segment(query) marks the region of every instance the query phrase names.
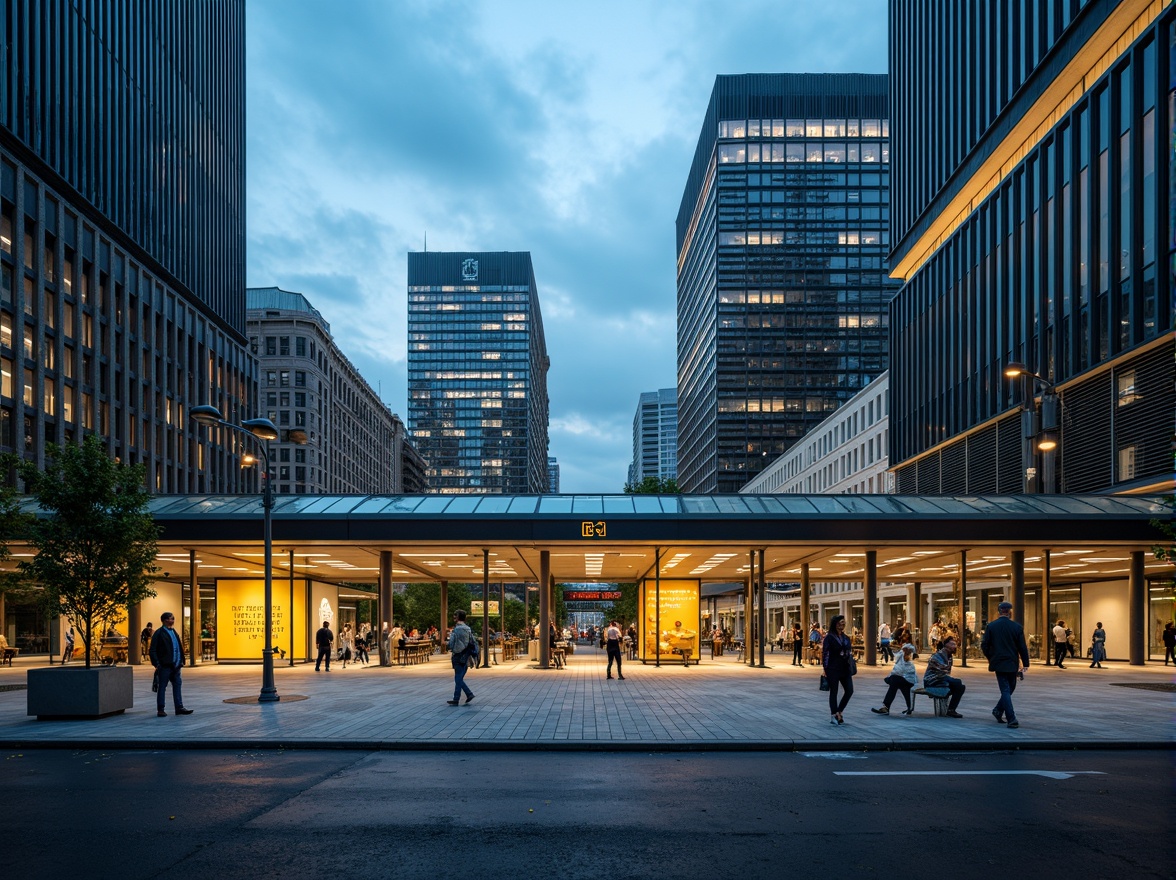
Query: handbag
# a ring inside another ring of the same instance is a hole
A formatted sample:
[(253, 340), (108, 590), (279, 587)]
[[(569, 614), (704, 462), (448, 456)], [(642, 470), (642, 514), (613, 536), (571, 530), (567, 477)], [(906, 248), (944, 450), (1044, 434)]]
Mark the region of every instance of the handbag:
[(820, 691), (829, 691), (830, 687), (828, 679), (826, 675), (822, 674), (820, 677), (819, 687)]
[(849, 660), (849, 674), (854, 677), (857, 673), (857, 666), (856, 659), (851, 657)]
[(152, 692), (158, 692), (158, 685), (159, 681), (158, 670), (155, 670), (153, 675), (152, 688), (151, 687)]

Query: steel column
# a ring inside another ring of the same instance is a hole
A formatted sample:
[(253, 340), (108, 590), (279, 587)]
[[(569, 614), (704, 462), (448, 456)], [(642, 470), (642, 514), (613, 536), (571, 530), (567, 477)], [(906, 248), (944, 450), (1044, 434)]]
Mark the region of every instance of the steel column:
[(1025, 585), (1025, 577), (1024, 570), (1025, 552), (1021, 550), (1012, 550), (1011, 555), (1011, 572), (1010, 589), (1011, 595), (1009, 600), (1013, 606), (1013, 619), (1024, 625)]
[(541, 550), (540, 555), (539, 588), (539, 669), (550, 669), (551, 654), (549, 633), (550, 627), (550, 550)]
[(1128, 591), (1129, 629), (1129, 663), (1134, 666), (1145, 665), (1147, 640), (1146, 625), (1146, 608), (1147, 592), (1145, 576), (1143, 551), (1132, 551), (1131, 556)]
[(758, 664), (759, 668), (765, 668), (765, 645), (767, 638), (766, 582), (764, 572), (764, 559), (765, 551), (761, 548), (758, 552), (759, 592), (759, 608), (758, 621), (759, 627)]
[[(381, 549), (379, 559), (379, 590), (378, 597), (381, 621), (388, 625), (390, 629), (394, 626), (392, 575), (393, 557), (392, 551)], [(393, 653), (397, 648), (389, 642), (387, 649), (384, 648), (383, 630), (381, 629), (380, 647), (381, 651), (381, 664), (385, 666), (391, 666)], [(308, 620), (308, 626), (312, 622)]]
[(961, 550), (959, 566), (959, 597), (958, 612), (960, 643), (960, 666), (967, 668), (967, 632), (966, 621), (967, 559), (967, 550)]
[(879, 629), (878, 616), (877, 550), (867, 550), (865, 554), (865, 567), (863, 609), (863, 663), (868, 666), (877, 666), (876, 637)]
[(1045, 666), (1052, 665), (1052, 628), (1050, 608), (1051, 592), (1051, 553), (1050, 549), (1045, 549), (1042, 556), (1043, 566), (1042, 572), (1041, 603), (1041, 612), (1039, 618), (1039, 636), (1038, 643), (1045, 658)]
[(483, 656), (482, 667), (486, 668), (490, 666), (489, 629), (489, 553), (488, 548), (483, 548), (483, 624), (482, 631), (483, 637), (482, 652)]

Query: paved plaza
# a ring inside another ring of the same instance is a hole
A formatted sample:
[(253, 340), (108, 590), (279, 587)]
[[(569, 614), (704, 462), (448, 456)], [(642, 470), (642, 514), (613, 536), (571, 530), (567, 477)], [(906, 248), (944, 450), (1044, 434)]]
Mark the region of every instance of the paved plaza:
[(768, 669), (750, 669), (730, 657), (703, 660), (699, 666), (625, 664), (626, 680), (606, 680), (604, 652), (580, 646), (563, 669), (540, 670), (533, 662), (518, 660), (471, 671), (467, 679), (477, 698), (468, 706), (451, 707), (452, 671), (445, 656), (408, 668), (332, 664), (331, 671), (315, 673), (313, 665), (277, 666), (277, 686), (286, 701), (265, 705), (224, 702), (259, 693), (261, 666), (208, 665), (184, 670), (184, 699), (193, 716), (173, 717), (169, 693), (168, 718), (156, 718), (149, 666), (135, 669), (135, 706), (124, 714), (99, 720), (39, 721), (26, 715), (26, 692), (22, 688), (29, 665), (44, 665), (44, 658), (23, 658), (0, 671), (0, 746), (6, 749), (39, 747), (108, 748), (181, 747), (456, 749), (744, 750), (1094, 748), (1173, 748), (1176, 716), (1173, 669), (1154, 662), (1142, 668), (1114, 662), (1097, 671), (1078, 660), (1064, 670), (1034, 665), (1014, 697), (1021, 727), (1014, 731), (996, 723), (989, 712), (998, 698), (995, 680), (982, 660), (956, 672), (969, 688), (960, 707), (963, 719), (937, 718), (927, 697), (917, 697), (915, 717), (894, 716), (875, 716), (868, 709), (881, 703), (889, 667), (861, 668), (843, 726), (830, 726), (826, 694), (819, 691), (816, 667), (793, 668), (790, 654), (767, 654)]

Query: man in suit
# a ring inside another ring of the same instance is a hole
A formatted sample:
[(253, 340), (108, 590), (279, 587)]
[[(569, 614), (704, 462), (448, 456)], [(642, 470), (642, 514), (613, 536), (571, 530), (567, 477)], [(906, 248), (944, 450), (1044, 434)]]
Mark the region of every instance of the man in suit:
[(322, 627), (316, 632), (316, 644), (318, 651), (316, 660), (315, 671), (320, 671), (320, 665), (325, 661), (327, 672), (330, 668), (331, 652), (334, 637), (330, 627), (329, 621), (324, 621)]
[(1009, 728), (1019, 727), (1011, 699), (1019, 678), (1022, 678), (1029, 664), (1029, 654), (1022, 626), (1011, 619), (1012, 603), (1002, 601), (998, 606), (998, 618), (990, 622), (985, 630), (981, 643), (981, 650), (989, 662), (989, 670), (995, 673), (1001, 696), (992, 713), (999, 723), (1006, 723)]
[(185, 658), (182, 640), (174, 628), (174, 615), (166, 611), (161, 617), (162, 626), (152, 634), (149, 651), (150, 660), (156, 671), (157, 681), (157, 717), (166, 717), (165, 704), (166, 688), (170, 682), (172, 688), (175, 715), (190, 715), (194, 711), (183, 706), (181, 672)]

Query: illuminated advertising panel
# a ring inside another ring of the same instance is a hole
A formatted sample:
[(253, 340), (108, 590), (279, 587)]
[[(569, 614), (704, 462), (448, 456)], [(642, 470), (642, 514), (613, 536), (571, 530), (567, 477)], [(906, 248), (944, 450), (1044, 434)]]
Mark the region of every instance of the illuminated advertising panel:
[(641, 614), (639, 637), (640, 660), (649, 661), (655, 660), (684, 662), (688, 659), (697, 663), (699, 656), (699, 634), (700, 582), (692, 580), (663, 580), (658, 585), (652, 579), (642, 583)]
[[(217, 658), (221, 661), (250, 661), (261, 662), (265, 641), (264, 580), (218, 580), (217, 585), (217, 605), (215, 637), (217, 641)], [(288, 583), (279, 588), (275, 583), (272, 593), (272, 641), (274, 648), (290, 649), (290, 627), (294, 628), (295, 644), (302, 644), (306, 638), (306, 617), (302, 589), (296, 589), (292, 618)]]

